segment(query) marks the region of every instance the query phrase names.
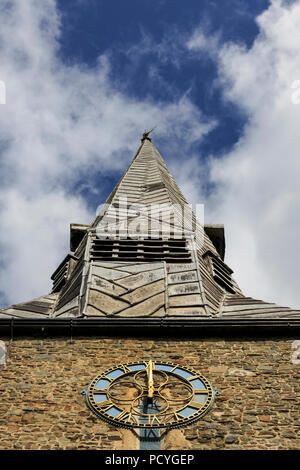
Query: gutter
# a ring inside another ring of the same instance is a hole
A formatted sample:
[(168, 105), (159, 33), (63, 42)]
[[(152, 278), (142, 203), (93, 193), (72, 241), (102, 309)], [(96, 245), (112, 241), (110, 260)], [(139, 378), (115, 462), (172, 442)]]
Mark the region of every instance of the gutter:
[(158, 336), (163, 337), (176, 336), (182, 338), (189, 336), (222, 336), (245, 336), (249, 337), (264, 336), (289, 336), (294, 338), (300, 335), (300, 319), (221, 319), (169, 318), (157, 318), (70, 318), (56, 319), (52, 318), (26, 319), (0, 319), (0, 334), (7, 336), (32, 336), (52, 336), (56, 335), (65, 336), (83, 336), (87, 335), (100, 336), (110, 336), (114, 337), (121, 336)]

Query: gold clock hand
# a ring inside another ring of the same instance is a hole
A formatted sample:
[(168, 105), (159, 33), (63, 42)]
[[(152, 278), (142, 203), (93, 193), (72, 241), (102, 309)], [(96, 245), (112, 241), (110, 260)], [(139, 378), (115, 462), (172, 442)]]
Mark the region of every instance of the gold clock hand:
[(146, 368), (147, 373), (148, 391), (148, 398), (151, 399), (153, 398), (154, 389), (153, 376), (153, 362), (154, 361), (150, 360)]

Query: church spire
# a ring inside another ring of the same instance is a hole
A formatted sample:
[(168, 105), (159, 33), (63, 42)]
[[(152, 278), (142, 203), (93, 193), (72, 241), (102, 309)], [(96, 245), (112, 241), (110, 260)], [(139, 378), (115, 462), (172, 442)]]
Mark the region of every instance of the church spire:
[[(199, 223), (157, 149), (149, 137), (151, 130), (143, 133), (142, 143), (128, 168), (106, 201), (89, 230), (82, 230), (83, 237), (73, 254), (80, 259), (82, 272), (86, 272), (86, 282), (82, 281), (79, 309), (80, 315), (112, 315), (145, 317), (152, 316), (178, 315), (198, 317), (209, 316), (216, 312), (224, 294), (224, 286), (231, 292), (240, 291), (231, 277), (231, 270), (224, 265), (214, 242), (207, 234), (204, 226)], [(211, 257), (221, 274), (219, 285), (215, 280), (210, 269)], [(66, 302), (70, 297), (62, 292), (62, 297), (58, 303), (58, 313), (64, 311)], [(210, 283), (213, 291), (212, 300), (206, 298), (206, 285), (210, 290)], [(133, 291), (139, 294), (143, 300), (137, 303)], [(92, 286), (88, 287), (87, 280), (91, 278)]]
[(232, 277), (232, 270), (224, 262), (224, 229), (222, 225), (207, 225), (197, 219), (168, 169), (163, 159), (149, 137), (150, 131), (144, 131), (142, 142), (131, 163), (106, 201), (102, 209), (91, 225), (71, 224), (71, 252), (66, 256), (52, 275), (53, 285), (52, 293), (29, 302), (9, 307), (0, 312), (0, 318), (15, 318), (44, 316), (51, 318), (70, 318), (74, 317), (108, 322), (115, 321), (146, 321), (145, 325), (176, 325), (179, 320), (183, 325), (200, 322), (208, 319), (241, 318), (300, 317), (300, 312), (261, 301), (245, 297)]

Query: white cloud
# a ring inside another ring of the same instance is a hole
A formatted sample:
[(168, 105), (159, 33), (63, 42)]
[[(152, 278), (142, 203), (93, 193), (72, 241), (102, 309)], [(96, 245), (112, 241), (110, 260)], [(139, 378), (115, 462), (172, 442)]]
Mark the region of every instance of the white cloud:
[[(300, 105), (292, 104), (292, 83), (300, 78), (300, 57), (299, 53), (300, 35), (300, 2), (287, 2), (272, 0), (270, 7), (257, 18), (259, 34), (250, 49), (233, 43), (220, 46), (217, 58), (221, 83), (224, 91), (224, 98), (236, 104), (246, 113), (248, 120), (242, 136), (231, 152), (222, 159), (211, 158), (211, 180), (216, 186), (216, 191), (207, 203), (210, 208), (210, 217), (217, 223), (225, 223), (227, 246), (227, 262), (236, 270), (236, 278), (246, 294), (269, 301), (275, 301), (280, 304), (300, 308), (299, 274), (300, 254), (298, 247), (300, 236), (300, 172), (299, 135)], [(194, 51), (197, 45), (197, 37), (193, 35)], [(199, 43), (202, 48), (202, 36)]]
[[(2, 227), (0, 238), (1, 253), (0, 278), (3, 304), (16, 303), (49, 292), (49, 276), (68, 249), (68, 227), (71, 222), (89, 222), (93, 217), (84, 200), (76, 193), (70, 194), (72, 187), (91, 183), (81, 179), (82, 173), (92, 172), (96, 169), (115, 171), (126, 168), (139, 144), (138, 140), (143, 131), (156, 125), (156, 136), (167, 136), (172, 128), (172, 145), (176, 148), (183, 137), (186, 142), (198, 140), (212, 128), (215, 123), (207, 122), (186, 95), (169, 104), (154, 103), (147, 99), (138, 101), (118, 91), (112, 83), (108, 56), (102, 55), (94, 68), (81, 64), (66, 65), (59, 58), (60, 19), (55, 0), (27, 0), (23, 2), (12, 0), (0, 2), (0, 52), (1, 56), (0, 79), (6, 84), (6, 104), (0, 106), (0, 215)], [(101, 199), (108, 196), (99, 189)]]
[(220, 34), (216, 33), (213, 35), (208, 34), (207, 31), (204, 31), (202, 26), (201, 28), (197, 28), (187, 42), (186, 47), (191, 51), (195, 51), (199, 52), (200, 51), (215, 59), (218, 54), (220, 45)]

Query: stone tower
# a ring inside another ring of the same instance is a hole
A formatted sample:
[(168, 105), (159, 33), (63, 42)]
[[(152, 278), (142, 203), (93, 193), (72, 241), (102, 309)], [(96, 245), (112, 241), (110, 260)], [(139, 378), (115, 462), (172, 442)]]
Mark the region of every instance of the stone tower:
[[(296, 356), (292, 359), (294, 341), (299, 337), (300, 311), (245, 296), (232, 276), (232, 269), (224, 262), (225, 242), (223, 225), (206, 225), (195, 216), (147, 133), (144, 133), (138, 152), (91, 225), (70, 224), (70, 251), (52, 275), (53, 292), (30, 301), (0, 310), (0, 330), (10, 352), (3, 370), (5, 393), (0, 404), (5, 415), (1, 425), (8, 424), (10, 431), (0, 438), (0, 448), (68, 448), (139, 449), (139, 439), (131, 430), (121, 431), (95, 417), (78, 395), (99, 369), (110, 368), (126, 359), (176, 361), (205, 372), (218, 387), (224, 390), (212, 410), (205, 418), (181, 429), (167, 431), (161, 441), (161, 448), (169, 449), (208, 448), (298, 448), (300, 444), (300, 436), (295, 424), (299, 422), (298, 387), (299, 367)], [(16, 402), (6, 390), (15, 390), (15, 372), (20, 369), (25, 377), (24, 388), (16, 388), (20, 400)], [(274, 377), (280, 404), (269, 395)], [(73, 430), (57, 426), (62, 431), (54, 432), (53, 423), (59, 424), (64, 420)], [(36, 437), (26, 435), (26, 429), (36, 429)], [(282, 424), (288, 411), (288, 434)], [(47, 391), (46, 397), (39, 394), (41, 384)], [(67, 389), (68, 405), (63, 401)], [(281, 398), (289, 394), (288, 402)], [(54, 394), (54, 383), (59, 385)], [(251, 389), (254, 399), (248, 397)], [(39, 429), (33, 427), (39, 420)], [(55, 404), (56, 412), (50, 410)], [(286, 384), (287, 373), (290, 385)]]

